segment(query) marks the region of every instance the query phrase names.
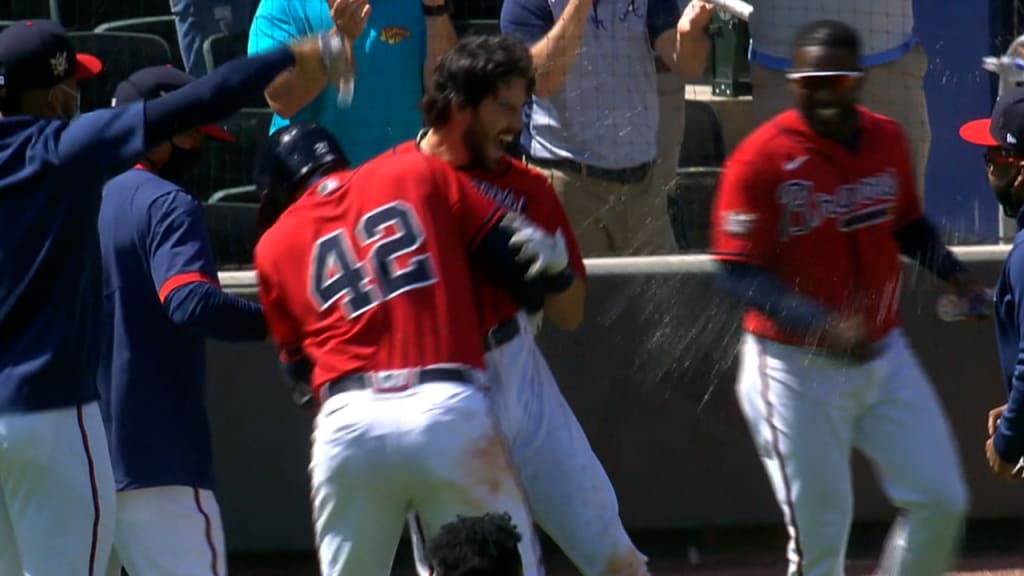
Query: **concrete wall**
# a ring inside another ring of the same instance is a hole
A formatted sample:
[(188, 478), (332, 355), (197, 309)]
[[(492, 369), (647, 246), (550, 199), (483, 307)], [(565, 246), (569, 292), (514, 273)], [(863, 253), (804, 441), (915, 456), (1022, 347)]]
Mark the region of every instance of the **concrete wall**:
[[(547, 326), (539, 338), (553, 369), (618, 492), (623, 518), (631, 530), (663, 529), (722, 524), (771, 524), (782, 522), (733, 397), (735, 347), (738, 341), (738, 310), (715, 291), (710, 264), (703, 256), (590, 260), (587, 321), (575, 334), (565, 334)], [(210, 344), (210, 406), (213, 422), (220, 498), (229, 544), (234, 551), (306, 550), (312, 547), (307, 482), (310, 418), (292, 405), (268, 345), (228, 345)], [(973, 499), (973, 517), (1017, 516), (1024, 513), (1024, 500), (1013, 497), (1018, 487), (993, 480), (987, 472), (983, 452), (987, 411), (1005, 400), (996, 358), (992, 323), (942, 324), (932, 312), (940, 287), (926, 274), (909, 265), (903, 307), (908, 334), (939, 391), (957, 433)], [(892, 513), (878, 489), (868, 464), (855, 459), (856, 513), (859, 520), (889, 518)], [(995, 282), (1006, 249), (973, 248), (960, 251), (985, 281)], [(223, 281), (241, 293), (252, 294), (250, 273), (225, 273)]]

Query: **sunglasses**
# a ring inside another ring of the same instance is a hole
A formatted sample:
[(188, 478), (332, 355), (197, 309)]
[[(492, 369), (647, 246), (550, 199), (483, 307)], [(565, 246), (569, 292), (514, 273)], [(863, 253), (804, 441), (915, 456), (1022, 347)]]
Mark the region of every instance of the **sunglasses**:
[(847, 91), (855, 87), (858, 81), (863, 77), (864, 73), (860, 71), (852, 71), (842, 70), (840, 71), (824, 71), (790, 72), (786, 73), (786, 78), (795, 83), (802, 90), (814, 92), (825, 90), (835, 93)]
[(983, 157), (986, 164), (991, 166), (998, 165), (1013, 165), (1021, 162), (1021, 158), (1018, 158), (1009, 151), (999, 150), (987, 150), (983, 153)]

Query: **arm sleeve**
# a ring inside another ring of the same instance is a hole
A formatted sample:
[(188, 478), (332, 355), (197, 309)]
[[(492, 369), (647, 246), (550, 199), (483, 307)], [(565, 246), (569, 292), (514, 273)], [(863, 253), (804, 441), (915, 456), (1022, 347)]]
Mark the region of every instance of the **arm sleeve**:
[(790, 333), (805, 334), (824, 327), (829, 315), (828, 309), (814, 301), (788, 288), (776, 275), (756, 265), (733, 261), (726, 261), (721, 263), (719, 279), (721, 286), (729, 293), (740, 300), (744, 306), (753, 308), (768, 316), (781, 328)]
[(967, 268), (948, 248), (941, 239), (937, 230), (927, 218), (922, 216), (895, 230), (893, 234), (899, 245), (901, 252), (921, 265), (943, 281), (950, 281), (955, 275), (967, 272)]
[(204, 282), (192, 282), (172, 291), (164, 301), (164, 307), (173, 322), (181, 327), (193, 330), (209, 338), (226, 341), (259, 341), (266, 338), (267, 332), (261, 306), (248, 300), (228, 294), (212, 284)]
[(147, 148), (169, 139), (174, 135), (202, 125), (218, 121), (229, 116), (245, 105), (254, 95), (263, 91), (281, 72), (295, 64), (294, 54), (287, 48), (281, 48), (262, 55), (236, 59), (223, 65), (182, 88), (145, 103), (145, 118), (144, 135)]
[[(995, 450), (1004, 461), (1011, 464), (1016, 464), (1024, 454), (1024, 306), (1016, 306), (1016, 322), (1019, 333), (1018, 340), (1021, 344), (1012, 378), (1012, 383), (1006, 409), (1001, 417), (993, 441)], [(1010, 278), (1013, 288), (1013, 296), (1016, 302), (1024, 302), (1024, 253), (1014, 252), (1007, 264)]]
[(710, 252), (715, 259), (726, 261), (736, 261), (771, 267), (778, 245), (779, 210), (775, 198), (775, 178), (763, 161), (744, 159), (742, 150), (726, 163), (713, 201), (710, 228)]
[(677, 0), (649, 0), (647, 11), (647, 24), (650, 42), (653, 45), (657, 38), (667, 31), (675, 29), (682, 12)]
[(911, 158), (909, 145), (902, 129), (897, 124), (894, 128), (897, 151), (897, 170), (898, 184), (896, 217), (893, 224), (895, 229), (901, 228), (923, 216), (923, 210), (917, 185), (917, 180)]
[(539, 41), (553, 28), (555, 21), (553, 12), (548, 0), (508, 0), (503, 3), (500, 16), (500, 27), (502, 34), (516, 38), (530, 45)]
[[(122, 107), (101, 109), (84, 114), (78, 119), (68, 124), (59, 139), (57, 153), (62, 163), (108, 174), (126, 169), (143, 157), (147, 148), (145, 140), (144, 103), (138, 102)], [(78, 176), (84, 176), (80, 170)]]

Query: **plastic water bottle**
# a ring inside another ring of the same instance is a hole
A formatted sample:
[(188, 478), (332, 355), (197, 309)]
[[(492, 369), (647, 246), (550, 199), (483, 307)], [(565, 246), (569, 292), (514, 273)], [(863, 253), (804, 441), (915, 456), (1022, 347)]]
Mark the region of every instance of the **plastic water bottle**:
[(947, 322), (960, 321), (968, 319), (980, 319), (992, 317), (994, 310), (994, 291), (986, 288), (984, 300), (977, 298), (973, 300), (952, 294), (945, 294), (939, 297), (936, 303), (936, 311), (939, 318)]

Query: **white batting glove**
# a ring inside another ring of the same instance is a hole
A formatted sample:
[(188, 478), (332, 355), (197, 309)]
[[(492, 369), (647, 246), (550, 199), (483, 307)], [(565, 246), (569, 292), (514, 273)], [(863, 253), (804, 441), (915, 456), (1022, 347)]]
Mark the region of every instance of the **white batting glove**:
[(525, 277), (530, 280), (541, 274), (554, 275), (564, 271), (568, 265), (568, 251), (563, 234), (560, 229), (553, 235), (549, 234), (537, 226), (529, 225), (522, 228), (513, 235), (509, 243), (511, 247), (519, 249), (518, 262), (532, 262)]

